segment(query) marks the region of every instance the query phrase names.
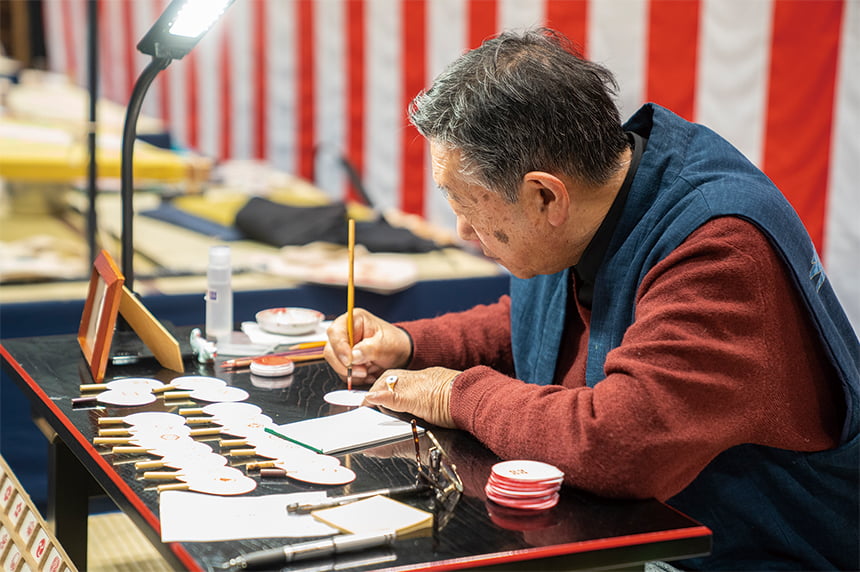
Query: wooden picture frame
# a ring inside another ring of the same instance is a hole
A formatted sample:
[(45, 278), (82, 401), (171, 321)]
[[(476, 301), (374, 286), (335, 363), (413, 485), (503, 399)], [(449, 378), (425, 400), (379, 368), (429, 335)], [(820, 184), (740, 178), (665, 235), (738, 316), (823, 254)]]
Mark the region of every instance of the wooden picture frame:
[(89, 364), (91, 373), (95, 382), (99, 383), (103, 381), (123, 291), (124, 277), (108, 253), (103, 249), (93, 263), (87, 295), (77, 337), (84, 356)]

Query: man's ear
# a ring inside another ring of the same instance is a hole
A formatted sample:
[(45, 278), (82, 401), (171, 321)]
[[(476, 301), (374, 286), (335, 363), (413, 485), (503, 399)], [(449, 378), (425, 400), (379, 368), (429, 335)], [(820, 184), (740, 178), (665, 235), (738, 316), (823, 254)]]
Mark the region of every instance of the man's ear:
[(529, 207), (536, 209), (536, 212), (545, 217), (548, 223), (553, 226), (560, 226), (566, 221), (570, 214), (570, 197), (568, 188), (562, 180), (551, 174), (541, 171), (533, 171), (526, 174), (523, 178), (523, 191), (520, 199), (526, 199)]

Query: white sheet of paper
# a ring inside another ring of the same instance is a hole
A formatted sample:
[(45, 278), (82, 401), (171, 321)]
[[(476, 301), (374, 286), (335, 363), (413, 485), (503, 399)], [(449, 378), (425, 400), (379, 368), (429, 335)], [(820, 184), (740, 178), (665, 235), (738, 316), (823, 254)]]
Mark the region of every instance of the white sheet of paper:
[[(389, 441), (410, 437), (412, 433), (411, 424), (371, 408), (362, 406), (346, 412), (285, 424), (267, 428), (269, 432), (286, 437), (309, 446), (325, 454), (334, 454), (352, 449), (371, 446)], [(424, 429), (418, 426), (418, 432), (423, 433)]]
[(287, 513), (286, 506), (291, 503), (317, 503), (326, 500), (327, 496), (324, 491), (250, 497), (223, 497), (184, 491), (164, 491), (160, 495), (161, 542), (201, 542), (231, 540), (249, 538), (298, 537), (326, 536), (340, 532), (309, 515)]

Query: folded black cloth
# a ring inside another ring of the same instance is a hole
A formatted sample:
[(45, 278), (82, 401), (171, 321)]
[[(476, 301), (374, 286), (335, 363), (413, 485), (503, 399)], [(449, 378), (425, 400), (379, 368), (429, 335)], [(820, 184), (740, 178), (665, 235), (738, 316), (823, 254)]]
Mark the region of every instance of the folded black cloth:
[[(279, 247), (291, 245), (302, 245), (317, 241), (346, 245), (348, 238), (346, 208), (343, 202), (320, 206), (298, 207), (277, 203), (261, 197), (254, 197), (245, 204), (236, 215), (235, 225), (246, 238)], [(434, 242), (419, 237), (407, 229), (392, 226), (383, 219), (356, 223), (356, 243), (364, 246), (371, 252), (417, 253), (429, 252), (440, 248)]]
[(279, 247), (301, 245), (317, 241), (322, 241), (340, 244), (347, 244), (346, 208), (344, 204), (338, 203), (328, 205), (300, 207), (287, 205), (259, 197), (252, 197), (236, 214), (235, 224), (245, 237), (254, 240)]

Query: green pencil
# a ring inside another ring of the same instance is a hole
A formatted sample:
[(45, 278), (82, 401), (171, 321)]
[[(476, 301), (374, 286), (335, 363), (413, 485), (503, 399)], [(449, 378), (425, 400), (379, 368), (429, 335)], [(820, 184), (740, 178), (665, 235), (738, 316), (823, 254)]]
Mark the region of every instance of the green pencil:
[(271, 434), (315, 452), (320, 454), (324, 454), (322, 450), (297, 440), (292, 438), (277, 431), (270, 427), (265, 427), (264, 431)]

